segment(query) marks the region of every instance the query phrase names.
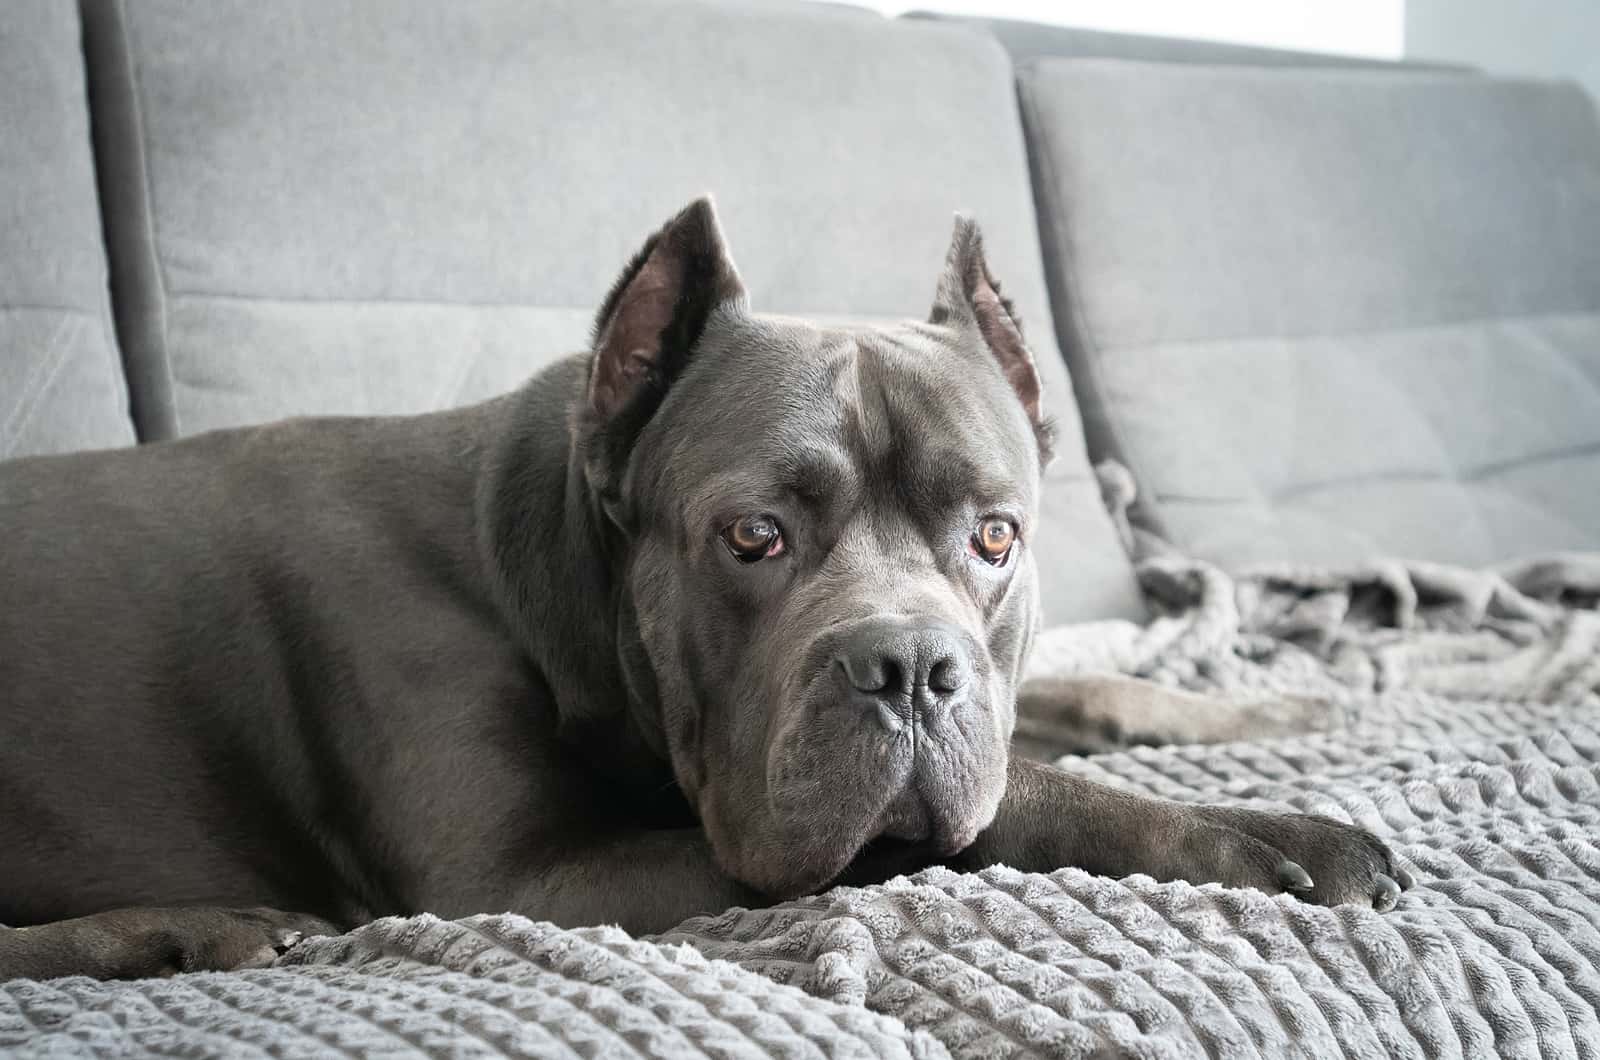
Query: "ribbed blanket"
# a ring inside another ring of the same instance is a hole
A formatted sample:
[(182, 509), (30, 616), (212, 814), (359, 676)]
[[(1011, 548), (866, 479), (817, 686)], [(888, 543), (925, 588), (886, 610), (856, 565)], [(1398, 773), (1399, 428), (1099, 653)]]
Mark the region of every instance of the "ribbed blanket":
[(72, 980), (0, 984), (0, 1051), (18, 1054), (739, 1056), (1600, 1056), (1600, 556), (1568, 554), (1483, 573), (1401, 562), (1345, 571), (1262, 569), (1234, 579), (1201, 564), (1170, 558), (1146, 561), (1140, 574), (1163, 615), (1146, 627), (1111, 622), (1047, 632), (1033, 660), (1036, 672), (1122, 671), (1193, 689), (1320, 696), (1343, 724), (1336, 731), (1284, 740), (1156, 749), (1062, 760), (1063, 767), (1132, 789), (1176, 798), (1318, 812), (1359, 822), (1387, 838), (1418, 880), (1393, 913), (1309, 907), (1286, 897), (1137, 878), (1117, 882), (1068, 869), (1045, 875), (996, 868), (976, 875), (933, 870), (871, 888), (845, 888), (773, 909), (694, 918), (661, 938), (635, 940), (610, 927), (564, 930), (511, 915), (384, 920), (342, 937), (307, 942), (270, 970), (124, 984)]

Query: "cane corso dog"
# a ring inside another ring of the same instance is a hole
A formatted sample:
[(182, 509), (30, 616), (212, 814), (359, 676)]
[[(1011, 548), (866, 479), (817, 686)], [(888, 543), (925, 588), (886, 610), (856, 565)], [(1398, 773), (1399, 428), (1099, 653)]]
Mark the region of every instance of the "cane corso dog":
[[(266, 964), (304, 934), (334, 932), (385, 914), (514, 911), (568, 925), (613, 922), (638, 933), (665, 929), (693, 913), (774, 901), (935, 864), (1135, 874), (1291, 892), (1311, 902), (1393, 907), (1406, 876), (1371, 833), (1324, 818), (1175, 803), (1121, 793), (1010, 753), (1020, 676), (1038, 621), (1036, 569), (1075, 560), (1038, 547), (1039, 487), (1052, 440), (1034, 360), (986, 262), (976, 225), (959, 219), (928, 320), (889, 327), (832, 327), (752, 313), (708, 200), (699, 200), (650, 237), (603, 300), (590, 351), (555, 364), (517, 392), (473, 407), (416, 417), (305, 419), (116, 451), (25, 459), (0, 467), (0, 917), (0, 976), (140, 976)], [(1101, 678), (1083, 685), (1073, 711), (1115, 724), (1121, 702), (1153, 728), (1200, 709), (1148, 684)]]

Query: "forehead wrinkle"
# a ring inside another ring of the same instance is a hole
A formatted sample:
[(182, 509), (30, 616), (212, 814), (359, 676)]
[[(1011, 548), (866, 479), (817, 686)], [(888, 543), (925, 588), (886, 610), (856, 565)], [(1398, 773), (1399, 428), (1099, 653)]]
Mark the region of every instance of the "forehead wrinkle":
[(853, 477), (849, 464), (836, 453), (826, 448), (803, 448), (786, 455), (777, 468), (777, 474), (785, 489), (805, 502), (814, 505), (841, 494), (848, 488)]
[(777, 487), (812, 506), (849, 487), (854, 476), (850, 461), (838, 451), (836, 442), (859, 399), (851, 368), (858, 354), (854, 340), (845, 332), (823, 332), (827, 341), (813, 353), (821, 362), (820, 372), (810, 372), (805, 384), (786, 396), (794, 408), (807, 414), (796, 423), (796, 430), (777, 439), (767, 450)]
[(881, 459), (882, 454), (894, 447), (894, 437), (885, 388), (879, 377), (879, 359), (868, 354), (876, 352), (857, 339), (851, 342), (848, 360), (840, 372), (841, 415), (844, 438), (861, 466), (867, 467)]
[(1006, 458), (998, 455), (985, 464), (974, 458), (975, 453), (1003, 454), (1007, 451), (1002, 432), (984, 417), (982, 405), (972, 401), (965, 387), (958, 388), (953, 401), (950, 395), (919, 374), (910, 374), (894, 396), (893, 414), (918, 422), (924, 442), (900, 454), (900, 471), (931, 504), (952, 507), (975, 495), (985, 503), (997, 503), (1016, 489)]
[(959, 451), (948, 447), (941, 447), (918, 454), (906, 454), (901, 463), (901, 472), (919, 503), (925, 506), (930, 515), (955, 512), (966, 508), (970, 498), (976, 497), (986, 502), (995, 492), (977, 466)]
[[(946, 528), (951, 517), (973, 507), (1023, 502), (1024, 483), (1018, 480), (1005, 454), (1015, 449), (1006, 442), (1005, 424), (991, 422), (994, 412), (980, 398), (980, 391), (958, 376), (938, 376), (939, 349), (918, 344), (909, 336), (883, 332), (873, 335), (882, 341), (866, 346), (862, 360), (873, 360), (872, 367), (857, 374), (869, 380), (883, 424), (877, 434), (891, 443), (865, 453), (876, 477), (897, 485), (905, 507), (925, 534), (936, 535)], [(992, 463), (980, 463), (973, 454), (984, 452), (996, 454)], [(891, 444), (904, 438), (913, 444)]]
[[(1020, 439), (1031, 440), (1031, 430), (1018, 435), (1016, 427), (1026, 428), (1021, 404), (1001, 374), (994, 357), (982, 349), (975, 351), (962, 348), (959, 331), (946, 326), (911, 321), (883, 334), (897, 349), (913, 351), (924, 365), (943, 360), (959, 370), (963, 383), (941, 401), (918, 401), (919, 406), (932, 409), (956, 429), (978, 434), (985, 445), (1004, 452), (1017, 452), (1016, 442)], [(913, 383), (926, 386), (927, 377), (920, 372)], [(999, 398), (1003, 407), (994, 407), (987, 398)]]
[(914, 343), (906, 334), (907, 328), (904, 324), (895, 326), (872, 329), (870, 335), (875, 345), (888, 346), (900, 353), (912, 358), (928, 356), (926, 349)]
[(751, 471), (742, 469), (712, 475), (693, 491), (684, 507), (684, 514), (691, 528), (708, 525), (724, 516), (723, 507), (733, 501), (752, 501), (768, 492), (759, 476)]
[(714, 474), (693, 492), (685, 506), (685, 515), (691, 525), (707, 525), (727, 515), (728, 505), (774, 506), (791, 497), (813, 508), (833, 497), (842, 496), (852, 485), (853, 475), (848, 463), (827, 449), (799, 446), (785, 452), (765, 469), (759, 466), (747, 466)]

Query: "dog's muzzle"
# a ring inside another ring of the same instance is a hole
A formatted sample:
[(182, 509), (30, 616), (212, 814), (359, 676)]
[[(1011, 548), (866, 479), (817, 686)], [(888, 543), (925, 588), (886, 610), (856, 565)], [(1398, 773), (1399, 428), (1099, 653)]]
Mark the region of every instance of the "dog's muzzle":
[(937, 727), (943, 723), (952, 709), (967, 697), (973, 674), (972, 652), (968, 638), (952, 625), (936, 620), (873, 619), (845, 633), (834, 663), (842, 702), (849, 708), (876, 719), (887, 730), (896, 734), (908, 726)]

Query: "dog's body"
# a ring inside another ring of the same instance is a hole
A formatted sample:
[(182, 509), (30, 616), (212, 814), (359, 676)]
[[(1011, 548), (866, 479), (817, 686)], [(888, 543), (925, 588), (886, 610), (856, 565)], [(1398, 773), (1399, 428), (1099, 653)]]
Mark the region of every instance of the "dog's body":
[[(1388, 908), (1399, 894), (1389, 853), (1366, 832), (1322, 819), (1180, 805), (1122, 795), (1007, 754), (1018, 682), (1037, 617), (1034, 563), (1030, 543), (1047, 432), (1031, 357), (984, 264), (975, 229), (960, 225), (930, 323), (848, 332), (748, 314), (707, 203), (675, 217), (631, 263), (601, 311), (594, 352), (559, 363), (517, 393), (468, 409), (411, 418), (300, 421), (118, 452), (25, 460), (0, 469), (0, 853), (0, 923), (38, 926), (0, 931), (0, 975), (123, 975), (264, 962), (301, 932), (423, 909), (446, 916), (506, 908), (549, 920), (661, 930), (692, 913), (804, 894), (839, 878), (870, 879), (937, 861), (1213, 880)], [(1119, 685), (1100, 680), (1082, 709), (1115, 715)], [(1133, 689), (1144, 716), (1160, 718), (1161, 693)]]

